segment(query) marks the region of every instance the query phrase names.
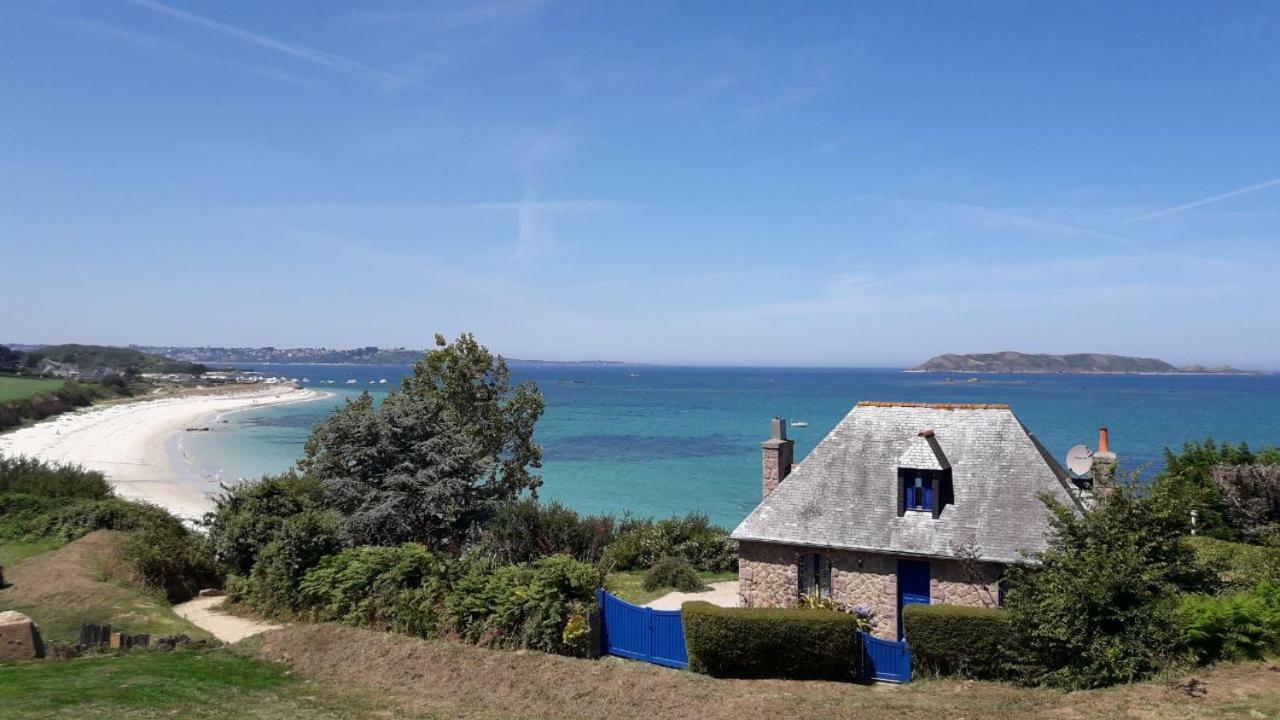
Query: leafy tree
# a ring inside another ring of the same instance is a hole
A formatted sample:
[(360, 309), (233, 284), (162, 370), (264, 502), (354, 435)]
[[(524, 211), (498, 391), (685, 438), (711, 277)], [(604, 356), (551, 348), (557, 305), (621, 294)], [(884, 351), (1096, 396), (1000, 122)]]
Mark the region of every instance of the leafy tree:
[(1165, 449), (1165, 468), (1152, 482), (1151, 495), (1159, 504), (1178, 509), (1189, 515), (1194, 510), (1197, 515), (1197, 533), (1223, 539), (1235, 539), (1239, 534), (1228, 518), (1228, 510), (1221, 489), (1213, 479), (1212, 470), (1215, 466), (1228, 465), (1280, 464), (1280, 448), (1268, 447), (1255, 455), (1245, 442), (1238, 445), (1219, 444), (1212, 439), (1207, 439), (1203, 442), (1187, 442), (1180, 453)]
[(5, 345), (0, 345), (0, 371), (9, 372), (13, 372), (17, 370), (23, 357), (23, 353), (13, 350)]
[(486, 478), (484, 492), (490, 499), (510, 501), (526, 491), (535, 496), (542, 479), (529, 470), (541, 467), (542, 449), (533, 440), (534, 426), (544, 411), (545, 401), (533, 382), (525, 382), (513, 388), (505, 358), (495, 356), (469, 333), (463, 333), (451, 345), (441, 333), (435, 336), (436, 348), (414, 365), (413, 374), (403, 381), (404, 393), (441, 405), (444, 417), (470, 439), (479, 469)]
[(1193, 550), (1181, 540), (1189, 530), (1189, 517), (1179, 509), (1141, 495), (1136, 478), (1131, 477), (1097, 500), (1093, 508), (1083, 513), (1045, 498), (1051, 514), (1051, 534), (1047, 549), (1035, 556), (1038, 565), (1012, 568), (1006, 603), (1013, 627), (1018, 628), (1016, 656), (1021, 676), (1029, 682), (1072, 688), (1094, 687), (1135, 680), (1161, 669), (1175, 653), (1179, 639), (1175, 618), (1180, 592), (1207, 590), (1213, 582), (1212, 574), (1198, 564)]
[(343, 515), (345, 532), (350, 545), (388, 545), (415, 541), (434, 546), (457, 547), (474, 524), (492, 511), (493, 493), (485, 491), (488, 480), (482, 473), (472, 444), (446, 417), (440, 404), (403, 390), (390, 393), (378, 408), (366, 392), (340, 409), (314, 429), (299, 465), (307, 475), (321, 482), (331, 507)]

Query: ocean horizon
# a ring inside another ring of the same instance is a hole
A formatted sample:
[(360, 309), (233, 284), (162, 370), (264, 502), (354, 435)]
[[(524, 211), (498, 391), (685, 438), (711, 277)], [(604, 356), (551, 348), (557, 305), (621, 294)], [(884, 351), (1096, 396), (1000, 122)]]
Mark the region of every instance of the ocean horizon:
[[(544, 449), (542, 499), (559, 501), (581, 512), (660, 517), (691, 512), (704, 512), (719, 526), (734, 527), (760, 500), (760, 447), (774, 415), (807, 425), (788, 428), (800, 461), (859, 400), (1007, 404), (1060, 462), (1075, 443), (1096, 447), (1098, 428), (1107, 425), (1123, 468), (1151, 475), (1162, 467), (1164, 450), (1207, 438), (1259, 447), (1280, 442), (1280, 375), (984, 375), (906, 372), (895, 368), (682, 367), (655, 365), (512, 363), (513, 382), (536, 381), (548, 406), (534, 436)], [(287, 470), (300, 458), (309, 429), (348, 399), (366, 390), (380, 400), (411, 368), (399, 365), (351, 365), (249, 364), (245, 368), (302, 381), (306, 386), (335, 393), (331, 399), (231, 413), (207, 432), (185, 434), (182, 446), (191, 471), (229, 483)]]

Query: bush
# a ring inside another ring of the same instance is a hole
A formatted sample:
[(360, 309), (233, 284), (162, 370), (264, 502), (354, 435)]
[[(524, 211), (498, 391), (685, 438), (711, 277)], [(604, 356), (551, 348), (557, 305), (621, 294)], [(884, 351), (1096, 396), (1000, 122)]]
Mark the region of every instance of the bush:
[(691, 670), (717, 677), (813, 679), (849, 680), (854, 678), (861, 646), (858, 634), (858, 619), (850, 614), (821, 610), (768, 608), (723, 608), (704, 602), (690, 602), (683, 605), (683, 617)]
[(219, 584), (221, 579), (205, 537), (187, 530), (176, 518), (168, 522), (153, 522), (129, 534), (122, 548), (123, 559), (142, 584), (162, 590), (170, 602), (181, 602), (194, 597), (201, 588)]
[(1010, 567), (1010, 585), (1005, 604), (1018, 631), (1014, 653), (1021, 681), (1075, 689), (1131, 682), (1164, 669), (1175, 656), (1179, 646), (1175, 615), (1179, 594), (1210, 589), (1214, 580), (1183, 541), (1189, 521), (1183, 509), (1142, 496), (1135, 481), (1118, 484), (1110, 493), (1098, 497), (1093, 508), (1083, 513), (1051, 502), (1051, 532), (1046, 550), (1035, 555), (1039, 565)]
[(685, 592), (697, 592), (706, 588), (694, 567), (682, 558), (675, 558), (668, 557), (659, 560), (643, 574), (643, 589), (652, 591), (662, 588), (669, 587)]
[(1186, 541), (1194, 551), (1199, 561), (1217, 572), (1228, 585), (1241, 589), (1252, 588), (1263, 582), (1280, 584), (1280, 547), (1262, 546), (1223, 540), (1202, 536), (1189, 536)]
[(684, 517), (674, 517), (659, 521), (647, 520), (632, 520), (624, 522), (613, 542), (606, 548), (601, 563), (611, 571), (640, 570), (650, 567), (660, 559), (668, 557), (682, 558), (699, 571), (720, 572), (730, 571), (737, 567), (737, 543), (729, 537), (728, 531), (710, 524), (706, 515), (692, 514)]
[(223, 488), (224, 492), (215, 499), (215, 510), (204, 517), (210, 542), (216, 557), (241, 575), (247, 575), (251, 570), (258, 553), (272, 540), (288, 518), (307, 510), (323, 508), (325, 504), (320, 482), (306, 479), (291, 472), (276, 476), (266, 476), (255, 482), (247, 482)]
[(112, 489), (101, 472), (86, 470), (79, 466), (44, 462), (31, 458), (24, 457), (10, 458), (0, 457), (0, 493), (17, 493), (54, 498), (71, 498), (100, 500), (112, 497)]
[(432, 553), (420, 544), (406, 544), (396, 547), (357, 547), (325, 558), (305, 575), (299, 586), (299, 610), (316, 620), (344, 622), (351, 625), (373, 627), (423, 637), (433, 637), (438, 634), (440, 610), (449, 591), (454, 571), (449, 561)]
[(247, 586), (239, 591), (241, 598), (257, 611), (270, 615), (290, 615), (298, 609), (298, 586), (307, 571), (319, 564), (324, 557), (338, 552), (342, 546), (338, 537), (341, 519), (333, 512), (308, 510), (285, 519), (270, 541), (261, 550), (249, 576)]
[(594, 563), (599, 562), (607, 545), (612, 541), (616, 533), (615, 522), (611, 515), (583, 516), (557, 502), (545, 504), (530, 498), (506, 505), (499, 509), (491, 520), (475, 553), (486, 555), (503, 564), (530, 562), (540, 557), (558, 554), (568, 555), (581, 562)]
[(911, 649), (914, 666), (923, 673), (931, 675), (956, 675), (977, 679), (1002, 679), (1009, 676), (1008, 647), (1012, 637), (1012, 626), (1005, 611), (994, 608), (967, 607), (951, 605), (926, 605), (912, 604), (902, 609), (905, 635)]
[(1185, 597), (1179, 608), (1178, 618), (1182, 641), (1200, 663), (1246, 658), (1256, 659), (1280, 649), (1280, 587), (1265, 583), (1252, 590), (1221, 597), (1193, 596)]
[(573, 654), (581, 649), (567, 631), (570, 619), (576, 615), (584, 615), (594, 601), (595, 590), (600, 587), (603, 577), (596, 567), (578, 562), (567, 556), (557, 555), (540, 559), (530, 565), (511, 565), (494, 568), (478, 564), (474, 565), (457, 582), (447, 602), (448, 621), (451, 629), (466, 641), (495, 647), (522, 648), (560, 654)]

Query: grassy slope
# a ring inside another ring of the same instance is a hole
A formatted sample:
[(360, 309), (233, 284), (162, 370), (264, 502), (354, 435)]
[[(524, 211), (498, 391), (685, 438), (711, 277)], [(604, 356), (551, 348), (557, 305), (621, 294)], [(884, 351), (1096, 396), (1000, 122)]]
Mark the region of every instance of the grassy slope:
[[(635, 604), (644, 604), (676, 590), (668, 587), (650, 591), (643, 588), (643, 571), (611, 572), (606, 579), (605, 585), (607, 590), (614, 595), (628, 602)], [(721, 573), (704, 573), (699, 573), (705, 584), (738, 579), (737, 572)]]
[(434, 642), (360, 629), (326, 625), (297, 625), (262, 636), (260, 657), (287, 663), (308, 677), (373, 689), (400, 708), (459, 718), (532, 717), (581, 720), (679, 718), (694, 720), (741, 720), (751, 718), (901, 720), (908, 717), (975, 718), (1093, 718), (1138, 717), (1160, 720), (1179, 718), (1243, 718), (1280, 716), (1280, 674), (1268, 663), (1227, 664), (1198, 672), (1208, 691), (1204, 698), (1191, 698), (1173, 683), (1149, 683), (1097, 691), (1068, 693), (993, 683), (951, 680), (918, 681), (904, 686), (866, 686), (827, 682), (721, 680), (613, 658), (591, 661), (525, 652), (496, 651), (446, 642)]
[(283, 666), (233, 654), (225, 651), (199, 652), (186, 651), (171, 653), (139, 653), (116, 657), (0, 665), (0, 708), (4, 717), (29, 719), (74, 717), (83, 720), (126, 718), (362, 718), (390, 714), (384, 701), (373, 697), (371, 693), (298, 678)]
[(0, 376), (0, 403), (23, 399), (47, 393), (57, 389), (64, 383), (60, 380), (46, 380)]
[[(15, 609), (31, 617), (40, 627), (45, 640), (75, 641), (82, 623), (109, 623), (115, 628), (128, 633), (185, 634), (194, 638), (209, 638), (208, 634), (173, 613), (170, 606), (161, 594), (131, 585), (117, 555), (122, 533), (97, 531), (57, 549), (29, 556), (6, 569), (6, 579), (11, 585), (0, 591), (0, 609)], [(29, 553), (33, 548), (27, 547), (22, 550)]]

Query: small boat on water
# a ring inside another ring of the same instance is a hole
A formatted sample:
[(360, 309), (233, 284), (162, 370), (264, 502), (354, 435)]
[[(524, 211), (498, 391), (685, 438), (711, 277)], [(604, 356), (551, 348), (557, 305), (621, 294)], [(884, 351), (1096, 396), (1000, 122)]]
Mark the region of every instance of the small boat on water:
[(388, 379), (382, 378), (378, 380), (379, 385), (380, 384), (385, 384), (389, 381), (386, 380)]
[(804, 421), (792, 421), (790, 424), (791, 427), (795, 427), (800, 428), (808, 427), (808, 422)]
[(356, 384), (358, 380), (353, 379), (349, 379), (344, 383), (347, 384)]

